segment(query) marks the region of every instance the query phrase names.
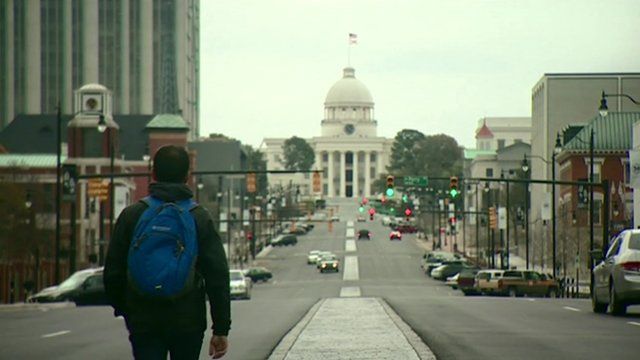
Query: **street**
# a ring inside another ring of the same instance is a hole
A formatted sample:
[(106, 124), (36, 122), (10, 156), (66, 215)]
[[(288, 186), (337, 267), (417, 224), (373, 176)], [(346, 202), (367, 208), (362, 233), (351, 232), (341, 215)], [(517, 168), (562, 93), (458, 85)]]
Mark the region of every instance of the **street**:
[[(357, 257), (357, 271), (349, 270), (355, 280), (344, 280), (346, 219), (354, 221), (357, 214), (355, 202), (340, 202), (340, 222), (333, 224), (333, 231), (329, 233), (327, 223), (318, 223), (308, 235), (298, 236), (298, 245), (273, 248), (266, 256), (256, 259), (256, 264), (270, 269), (274, 276), (270, 282), (254, 284), (251, 300), (232, 301), (232, 328), (229, 340), (231, 348), (225, 359), (266, 359), (291, 328), (321, 299), (340, 297), (341, 291), (359, 290), (361, 297), (382, 298), (414, 330), (439, 359), (636, 359), (640, 350), (640, 307), (630, 307), (628, 316), (621, 317), (593, 314), (589, 300), (468, 296), (426, 276), (418, 266), (426, 244), (406, 233), (401, 241), (389, 241), (387, 228), (382, 226), (379, 220), (353, 223), (356, 230), (366, 228), (373, 233), (373, 239), (356, 241), (356, 250), (347, 255)], [(125, 359), (131, 357), (123, 319), (113, 317), (110, 307), (34, 306), (0, 308), (0, 359)], [(341, 259), (341, 272), (320, 274), (313, 265), (306, 265), (307, 252), (313, 249), (333, 251)], [(209, 332), (205, 337), (200, 359), (207, 359)], [(341, 350), (337, 343), (334, 348), (328, 348), (323, 355), (327, 358)], [(351, 334), (340, 334), (347, 342)]]

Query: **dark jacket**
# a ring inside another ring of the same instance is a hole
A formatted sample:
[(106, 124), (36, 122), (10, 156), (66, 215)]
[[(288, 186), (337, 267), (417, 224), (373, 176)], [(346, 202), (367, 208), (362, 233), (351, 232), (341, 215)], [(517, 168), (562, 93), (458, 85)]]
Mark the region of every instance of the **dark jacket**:
[[(179, 329), (185, 331), (205, 331), (207, 322), (205, 292), (210, 301), (210, 310), (213, 321), (212, 329), (216, 335), (227, 335), (230, 327), (229, 271), (225, 253), (221, 240), (213, 225), (213, 221), (208, 211), (199, 206), (191, 211), (195, 219), (198, 239), (198, 255), (196, 266), (198, 284), (193, 291), (176, 301), (166, 302), (155, 301), (142, 298), (133, 291), (127, 281), (127, 259), (130, 242), (136, 225), (140, 217), (147, 207), (145, 203), (139, 202), (125, 208), (117, 220), (109, 246), (104, 271), (104, 281), (106, 293), (110, 303), (114, 307), (116, 316), (124, 315), (129, 333), (142, 333), (164, 329)], [(191, 191), (185, 184), (164, 183), (155, 183), (150, 185), (150, 195), (165, 201), (177, 201), (193, 197)]]

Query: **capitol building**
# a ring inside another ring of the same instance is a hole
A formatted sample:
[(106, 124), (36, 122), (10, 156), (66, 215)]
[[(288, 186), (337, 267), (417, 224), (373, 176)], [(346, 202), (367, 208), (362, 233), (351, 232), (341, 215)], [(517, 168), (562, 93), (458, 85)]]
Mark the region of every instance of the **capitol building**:
[[(313, 195), (318, 197), (331, 198), (339, 197), (344, 198), (367, 197), (375, 193), (372, 189), (372, 183), (386, 173), (393, 140), (378, 136), (374, 110), (374, 102), (369, 90), (360, 80), (356, 79), (354, 68), (348, 67), (343, 70), (343, 77), (329, 89), (324, 104), (324, 117), (321, 123), (321, 135), (306, 140), (314, 150), (315, 160), (312, 170), (323, 170), (321, 193), (313, 193), (311, 174), (268, 174), (269, 187), (280, 187), (295, 186), (302, 195)], [(282, 164), (283, 156), (283, 145), (287, 138), (265, 138), (267, 170), (285, 170)]]

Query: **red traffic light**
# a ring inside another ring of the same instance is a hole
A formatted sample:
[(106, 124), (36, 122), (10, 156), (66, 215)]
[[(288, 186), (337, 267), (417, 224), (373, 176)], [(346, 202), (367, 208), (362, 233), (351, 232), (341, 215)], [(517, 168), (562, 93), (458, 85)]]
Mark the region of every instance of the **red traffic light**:
[(376, 212), (374, 208), (370, 208), (368, 211), (371, 216), (373, 216), (375, 213)]
[(374, 215), (372, 212), (370, 215), (370, 220), (373, 221), (374, 219)]
[(406, 208), (404, 212), (404, 213), (407, 217), (410, 216), (411, 216), (412, 212), (413, 211), (409, 208)]
[(362, 202), (362, 204), (367, 204), (368, 203), (368, 199), (365, 197), (363, 197)]

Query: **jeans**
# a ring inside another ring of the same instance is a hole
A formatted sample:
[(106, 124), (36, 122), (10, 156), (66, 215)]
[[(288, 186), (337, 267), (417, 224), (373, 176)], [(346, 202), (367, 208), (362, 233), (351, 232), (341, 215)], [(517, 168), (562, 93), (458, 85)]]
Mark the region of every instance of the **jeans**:
[(137, 360), (166, 360), (169, 353), (171, 360), (198, 360), (202, 345), (204, 333), (200, 331), (196, 332), (183, 332), (166, 330), (149, 333), (130, 334), (129, 339), (131, 343), (134, 357)]

